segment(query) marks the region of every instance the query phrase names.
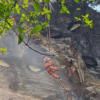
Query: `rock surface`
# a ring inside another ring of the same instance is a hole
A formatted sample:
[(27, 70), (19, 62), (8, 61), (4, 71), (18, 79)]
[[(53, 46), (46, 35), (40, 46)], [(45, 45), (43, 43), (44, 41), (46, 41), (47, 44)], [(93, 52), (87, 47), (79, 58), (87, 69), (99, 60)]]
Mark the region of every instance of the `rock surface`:
[[(6, 54), (3, 57), (1, 53), (0, 55), (0, 59), (4, 61), (11, 66), (7, 68), (6, 66), (0, 66), (0, 95), (2, 99), (0, 99), (1, 100), (11, 100), (9, 99), (19, 100), (19, 98), (21, 98), (20, 100), (56, 100), (61, 99), (66, 100), (66, 97), (65, 97), (59, 81), (55, 79), (47, 73), (45, 69), (44, 70), (43, 60), (45, 56), (39, 54), (33, 51), (27, 47), (22, 43), (21, 45), (18, 45), (17, 37), (13, 32), (11, 29), (5, 36), (5, 34), (3, 35), (1, 40), (0, 41), (0, 45), (7, 48), (8, 49)], [(31, 42), (31, 46), (37, 50), (38, 50), (44, 53), (45, 53), (49, 52), (39, 46), (37, 46), (37, 43), (40, 44), (31, 40), (29, 43), (30, 44)], [(33, 71), (29, 68), (30, 65), (33, 66), (38, 69), (42, 69), (41, 70), (37, 72)], [(8, 40), (11, 40), (12, 37), (12, 42)], [(57, 62), (57, 60), (55, 59), (56, 61), (54, 62)], [(8, 41), (10, 42), (8, 44)], [(57, 67), (56, 63), (55, 64)]]
[[(81, 53), (77, 53), (79, 52), (75, 51), (73, 47), (69, 48), (72, 42), (71, 38), (61, 38), (63, 39), (53, 40), (52, 38), (50, 45), (50, 52), (54, 54), (55, 54), (55, 58), (51, 58), (54, 59), (58, 59), (59, 63), (58, 67), (59, 66), (61, 67), (66, 66), (64, 67), (65, 69), (63, 71), (64, 74), (65, 72), (67, 84), (72, 84), (70, 85), (72, 86), (68, 85), (72, 91), (76, 93), (76, 94), (81, 96), (83, 98), (82, 100), (86, 99), (87, 97), (90, 100), (91, 100), (90, 98), (95, 98), (94, 97), (97, 99), (95, 100), (99, 100), (100, 94), (100, 88), (99, 90), (100, 80), (98, 78), (91, 75), (86, 67), (84, 62), (80, 54)], [(67, 80), (68, 78), (68, 67), (70, 66), (70, 62), (71, 58), (73, 62), (73, 66), (76, 66), (78, 69), (78, 74), (75, 72), (74, 72), (72, 77), (70, 78), (71, 82)], [(42, 44), (42, 47), (48, 50), (48, 46), (45, 41), (46, 40), (43, 40), (44, 46)], [(79, 90), (80, 90), (80, 93), (83, 92), (82, 94), (77, 94), (76, 91)], [(66, 43), (66, 42), (70, 44), (68, 46)], [(85, 85), (83, 86), (82, 87), (82, 82)], [(58, 48), (60, 49), (57, 49)]]
[[(90, 15), (90, 19), (94, 19), (94, 27), (95, 28), (91, 29), (88, 27), (84, 28), (83, 25), (80, 30), (79, 30), (74, 33), (68, 31), (67, 29), (68, 23), (75, 19), (73, 17), (75, 13), (74, 13), (70, 15), (64, 14), (63, 15), (59, 13), (60, 8), (58, 4), (54, 3), (53, 5), (54, 5), (55, 12), (52, 13), (51, 18), (51, 25), (53, 25), (63, 33), (64, 38), (56, 39), (51, 39), (50, 46), (50, 53), (56, 55), (53, 57), (51, 56), (53, 62), (55, 66), (64, 68), (58, 74), (60, 75), (59, 76), (65, 80), (65, 85), (69, 87), (69, 88), (72, 92), (73, 96), (72, 95), (73, 100), (78, 100), (76, 99), (80, 98), (83, 100), (100, 100), (100, 80), (100, 76), (98, 73), (98, 75), (94, 73), (90, 74), (88, 70), (92, 70), (91, 69), (87, 69), (83, 60), (82, 61), (82, 56), (86, 56), (86, 55), (95, 57), (98, 63), (98, 72), (99, 74), (100, 72), (100, 43), (99, 39), (100, 34), (99, 25), (100, 15), (96, 12), (89, 8), (87, 9), (85, 13), (89, 13)], [(4, 56), (0, 55), (0, 59), (4, 60), (6, 62), (10, 65), (10, 68), (8, 68), (0, 66), (1, 75), (0, 76), (0, 99), (2, 100), (6, 100), (12, 99), (19, 100), (57, 100), (61, 99), (62, 100), (66, 100), (66, 98), (64, 95), (60, 82), (56, 80), (46, 73), (46, 72), (43, 65), (43, 60), (45, 56), (38, 54), (34, 52), (28, 48), (22, 43), (22, 44), (18, 46), (17, 43), (17, 39), (16, 35), (11, 35), (14, 33), (10, 30), (9, 34), (2, 36), (4, 37), (0, 39), (0, 46), (8, 48), (7, 52)], [(49, 48), (48, 44), (48, 40), (44, 38), (39, 41), (35, 41), (33, 37), (33, 40), (31, 40), (32, 47), (43, 52), (44, 53), (48, 53)], [(68, 77), (68, 71), (70, 64), (70, 60), (74, 61), (73, 62), (72, 66), (74, 70), (73, 74), (71, 78)], [(41, 71), (37, 73), (34, 72), (29, 69), (30, 65), (34, 66), (40, 69), (41, 69)], [(16, 41), (14, 42), (10, 42), (9, 40)], [(75, 71), (75, 68), (77, 68), (77, 71)]]

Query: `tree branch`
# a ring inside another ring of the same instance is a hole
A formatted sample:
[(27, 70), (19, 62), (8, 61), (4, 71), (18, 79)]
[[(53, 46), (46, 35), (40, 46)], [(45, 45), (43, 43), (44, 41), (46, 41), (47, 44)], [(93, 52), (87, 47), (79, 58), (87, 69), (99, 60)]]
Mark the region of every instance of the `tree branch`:
[[(42, 55), (51, 56), (56, 56), (54, 55), (46, 54), (38, 51), (34, 49), (23, 40), (22, 39), (12, 26), (5, 18), (5, 22), (11, 27), (12, 27), (13, 30), (16, 34), (22, 41), (22, 42), (32, 50)], [(0, 14), (3, 18), (4, 18), (2, 14)]]
[(28, 43), (31, 38), (31, 34), (30, 37), (28, 38), (27, 45)]

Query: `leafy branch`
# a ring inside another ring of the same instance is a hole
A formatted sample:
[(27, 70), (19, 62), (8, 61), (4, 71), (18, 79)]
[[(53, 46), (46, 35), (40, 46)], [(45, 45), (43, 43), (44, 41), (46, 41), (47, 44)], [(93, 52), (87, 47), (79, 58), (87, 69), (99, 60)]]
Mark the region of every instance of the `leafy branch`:
[[(40, 52), (34, 49), (29, 45), (28, 46), (28, 42), (27, 44), (23, 39), (15, 30), (9, 22), (5, 19), (5, 21), (8, 25), (9, 23), (10, 28), (11, 26), (13, 30), (23, 43), (27, 46), (32, 50), (42, 55), (50, 56), (54, 56), (55, 55), (51, 55)], [(0, 14), (4, 19), (4, 17), (0, 12)]]
[(2, 50), (2, 55), (4, 55), (6, 53), (7, 49), (8, 48), (3, 49), (5, 48), (0, 47), (1, 52)]
[[(30, 13), (27, 9), (28, 5), (28, 0), (23, 0), (23, 5), (21, 5), (19, 4), (19, 0), (14, 0), (16, 1), (10, 0), (9, 3), (1, 1), (0, 6), (0, 14), (3, 16), (0, 16), (0, 21), (1, 19), (0, 26), (0, 34), (1, 36), (4, 30), (6, 34), (6, 32), (10, 29), (13, 29), (15, 31), (12, 26), (14, 25), (14, 23), (11, 18), (11, 13), (12, 11), (15, 15), (16, 11), (18, 15), (22, 15), (21, 20), (20, 18), (20, 22), (22, 22), (27, 21), (29, 25), (28, 25), (30, 28), (30, 25), (35, 27), (31, 28), (30, 37), (29, 37), (27, 42), (24, 41), (24, 37), (23, 35), (24, 31), (22, 27), (20, 26), (18, 26), (19, 34), (15, 32), (18, 36), (18, 44), (20, 44), (22, 42), (30, 48), (31, 48), (28, 44), (30, 40), (32, 35), (35, 35), (41, 32), (41, 30), (47, 28), (48, 37), (49, 45), (49, 52), (50, 50), (50, 24), (49, 26), (50, 22), (50, 20), (51, 14), (50, 16), (51, 10), (48, 9), (48, 7), (43, 7), (43, 8), (42, 10), (40, 3), (39, 5), (39, 0), (33, 0), (33, 6), (35, 10), (36, 11), (32, 11), (31, 9)], [(74, 4), (73, 3), (71, 0), (68, 0), (66, 4), (66, 1), (67, 0), (57, 0), (57, 1), (61, 7), (60, 13), (65, 13), (70, 14), (70, 12), (67, 6), (66, 5)], [(89, 25), (92, 29), (93, 25), (92, 20), (90, 21), (88, 17), (86, 17), (87, 15), (83, 16), (81, 17), (83, 17), (83, 21), (87, 24), (84, 25), (87, 26)], [(87, 2), (89, 0), (74, 0), (74, 3), (75, 3), (79, 4), (80, 6), (83, 2)], [(41, 22), (36, 18), (39, 17), (44, 16), (45, 14), (46, 18), (45, 22)], [(42, 0), (44, 5), (48, 5), (50, 2), (50, 0)], [(76, 20), (81, 20), (81, 18), (76, 17), (75, 16)], [(78, 8), (77, 7), (77, 11), (79, 11), (82, 9)], [(23, 8), (24, 12), (22, 14), (21, 11)], [(93, 1), (95, 0), (90, 0)]]

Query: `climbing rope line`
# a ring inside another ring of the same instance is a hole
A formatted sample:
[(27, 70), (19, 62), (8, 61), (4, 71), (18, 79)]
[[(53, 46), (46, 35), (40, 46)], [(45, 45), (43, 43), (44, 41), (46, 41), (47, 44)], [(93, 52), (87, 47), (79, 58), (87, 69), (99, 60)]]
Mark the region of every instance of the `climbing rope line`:
[(66, 95), (68, 99), (68, 100), (72, 100), (72, 92), (70, 96), (68, 92), (68, 91), (65, 86), (62, 79), (60, 77), (59, 79), (64, 92)]

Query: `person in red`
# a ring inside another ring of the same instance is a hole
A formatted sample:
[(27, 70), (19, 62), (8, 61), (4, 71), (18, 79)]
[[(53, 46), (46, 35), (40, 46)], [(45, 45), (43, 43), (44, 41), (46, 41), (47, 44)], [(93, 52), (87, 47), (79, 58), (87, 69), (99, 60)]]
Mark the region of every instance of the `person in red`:
[(54, 77), (55, 78), (59, 79), (60, 77), (54, 73), (56, 72), (54, 71), (59, 71), (60, 69), (61, 68), (54, 67), (51, 61), (50, 62), (50, 58), (46, 57), (45, 56), (44, 62), (44, 66), (48, 73)]

